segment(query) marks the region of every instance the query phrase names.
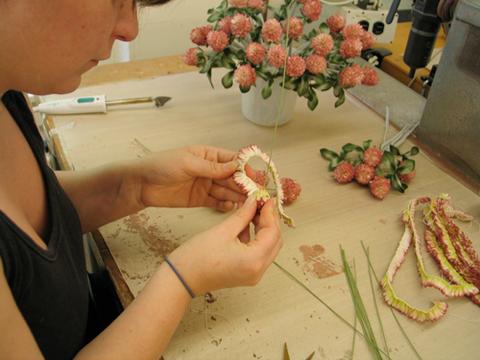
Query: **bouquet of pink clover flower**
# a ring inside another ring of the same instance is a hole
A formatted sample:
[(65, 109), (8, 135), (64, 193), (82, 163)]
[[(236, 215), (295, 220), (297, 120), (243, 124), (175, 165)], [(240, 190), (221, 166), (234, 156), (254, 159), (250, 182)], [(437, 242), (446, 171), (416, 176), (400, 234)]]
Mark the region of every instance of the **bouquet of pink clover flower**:
[[(306, 25), (319, 20), (322, 8), (320, 0), (284, 0), (278, 9), (268, 6), (268, 1), (260, 0), (222, 0), (219, 6), (208, 10), (208, 25), (195, 28), (190, 32), (190, 40), (198, 46), (188, 49), (184, 57), (185, 64), (200, 67), (200, 73), (205, 73), (211, 82), (212, 68), (225, 68), (229, 70), (222, 78), (222, 83), (225, 88), (230, 88), (237, 81), (241, 92), (248, 92), (252, 86), (256, 85), (257, 76), (265, 80), (266, 84), (262, 90), (262, 95), (266, 100), (271, 94), (275, 78), (281, 78), (281, 86), (294, 91), (301, 97), (308, 99), (308, 106), (312, 111), (318, 104), (316, 89), (323, 91), (331, 89), (336, 97), (335, 108), (345, 102), (345, 89), (360, 85), (377, 85), (379, 76), (371, 66), (362, 67), (352, 62), (354, 58), (373, 45), (375, 38), (373, 34), (364, 30), (360, 24), (347, 25), (344, 17), (340, 15), (333, 15), (307, 33), (304, 29)], [(267, 12), (273, 15), (267, 19)]]

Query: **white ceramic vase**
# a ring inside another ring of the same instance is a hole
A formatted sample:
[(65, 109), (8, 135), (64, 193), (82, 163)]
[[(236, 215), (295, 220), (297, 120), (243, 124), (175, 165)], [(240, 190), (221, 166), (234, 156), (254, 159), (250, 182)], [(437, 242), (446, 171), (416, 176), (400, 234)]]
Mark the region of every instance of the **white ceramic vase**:
[(275, 79), (272, 88), (272, 93), (270, 97), (265, 100), (262, 96), (262, 90), (267, 83), (262, 79), (257, 76), (256, 86), (252, 86), (249, 92), (241, 94), (241, 106), (243, 115), (249, 120), (254, 123), (261, 126), (274, 127), (277, 120), (279, 126), (288, 122), (293, 116), (297, 97), (297, 93), (293, 91), (280, 88), (280, 79)]

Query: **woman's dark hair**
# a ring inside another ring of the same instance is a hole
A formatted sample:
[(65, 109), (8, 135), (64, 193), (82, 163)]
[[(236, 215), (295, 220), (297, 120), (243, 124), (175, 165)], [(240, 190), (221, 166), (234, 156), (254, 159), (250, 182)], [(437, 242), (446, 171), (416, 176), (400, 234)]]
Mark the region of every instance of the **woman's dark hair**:
[(171, 0), (137, 0), (137, 3), (141, 6), (152, 6), (157, 5), (164, 4), (170, 1)]

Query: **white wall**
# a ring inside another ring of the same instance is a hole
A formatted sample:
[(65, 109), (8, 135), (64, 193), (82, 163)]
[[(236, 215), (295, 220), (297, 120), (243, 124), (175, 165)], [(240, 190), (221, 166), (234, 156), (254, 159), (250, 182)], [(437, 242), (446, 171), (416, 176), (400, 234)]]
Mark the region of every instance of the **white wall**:
[[(136, 60), (145, 59), (162, 56), (182, 54), (189, 48), (193, 46), (189, 39), (189, 35), (192, 28), (206, 24), (207, 10), (218, 5), (221, 0), (172, 0), (171, 2), (161, 6), (141, 9), (140, 14), (140, 32), (138, 37), (130, 45), (130, 56), (131, 60)], [(329, 15), (337, 11), (336, 7), (329, 6), (325, 6), (321, 17), (325, 18)], [(407, 8), (411, 5), (411, 0), (403, 0), (399, 8)], [(282, 2), (282, 0), (272, 0), (269, 4), (275, 5)], [(382, 0), (385, 4), (384, 7), (388, 7), (392, 0)], [(118, 60), (112, 59), (113, 63)]]

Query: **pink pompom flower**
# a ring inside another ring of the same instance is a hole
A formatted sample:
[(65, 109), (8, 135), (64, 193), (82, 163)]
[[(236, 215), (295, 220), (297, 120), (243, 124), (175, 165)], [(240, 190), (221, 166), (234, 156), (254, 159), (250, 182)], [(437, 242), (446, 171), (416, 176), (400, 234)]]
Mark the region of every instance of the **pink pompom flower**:
[(212, 26), (208, 25), (198, 27), (191, 30), (190, 35), (190, 37), (191, 41), (197, 45), (202, 46), (207, 44), (207, 37), (208, 33), (212, 30)]
[(279, 21), (275, 19), (269, 19), (264, 23), (261, 34), (263, 40), (269, 42), (273, 42), (275, 43), (279, 41), (281, 37), (283, 32), (282, 27)]
[(309, 19), (311, 21), (315, 21), (319, 19), (322, 10), (322, 6), (319, 0), (307, 0), (309, 1), (305, 1), (301, 11), (302, 11), (303, 15)]
[(235, 70), (234, 74), (234, 78), (241, 88), (245, 89), (249, 89), (251, 86), (255, 84), (256, 80), (256, 74), (255, 69), (249, 64), (245, 64), (247, 65), (241, 65)]
[(199, 49), (197, 48), (191, 48), (187, 50), (183, 57), (184, 63), (191, 66), (196, 66), (198, 63), (198, 55)]
[(228, 1), (230, 6), (238, 8), (243, 8), (247, 7), (248, 3), (248, 0), (230, 0)]
[(364, 35), (365, 31), (361, 25), (359, 24), (351, 24), (347, 25), (343, 28), (342, 33), (345, 39), (361, 39)]
[(300, 18), (296, 17), (291, 17), (289, 20), (288, 24), (285, 25), (285, 31), (286, 33), (288, 28), (288, 34), (289, 38), (295, 39), (295, 40), (299, 38), (303, 33), (303, 22)]
[(289, 56), (287, 60), (286, 74), (291, 77), (299, 77), (303, 75), (306, 69), (306, 65), (305, 61), (301, 56), (295, 55), (293, 56)]
[(345, 17), (341, 15), (335, 14), (337, 15), (331, 15), (331, 16), (327, 18), (326, 22), (331, 32), (338, 33), (345, 27), (346, 21)]
[(370, 49), (373, 45), (376, 40), (375, 36), (373, 33), (366, 31), (365, 30), (361, 38), (360, 39), (362, 43), (362, 50)]
[(251, 20), (248, 16), (239, 13), (239, 14), (234, 15), (231, 21), (231, 28), (232, 34), (233, 34), (238, 37), (244, 37), (249, 34), (252, 29), (252, 25)]
[(351, 66), (345, 67), (339, 74), (339, 84), (344, 88), (350, 88), (361, 84), (364, 77), (364, 73), (362, 68), (358, 64), (354, 64)]
[(358, 56), (360, 56), (362, 49), (362, 43), (359, 39), (351, 38), (347, 38), (347, 39), (343, 41), (340, 45), (340, 54), (345, 58), (350, 58)]
[(248, 2), (247, 7), (256, 9), (260, 10), (264, 8), (265, 5), (263, 0), (248, 0)]
[(284, 66), (287, 54), (286, 49), (284, 48), (280, 45), (272, 45), (268, 51), (267, 58), (268, 63), (272, 66), (276, 68), (281, 68)]
[(208, 33), (207, 38), (207, 43), (214, 51), (219, 52), (223, 51), (228, 45), (229, 44), (229, 40), (228, 36), (225, 32), (221, 31), (212, 31)]
[(231, 33), (231, 22), (232, 18), (231, 16), (227, 16), (220, 20), (218, 24), (218, 28), (219, 30), (224, 32), (228, 35), (232, 34)]
[(334, 47), (334, 43), (333, 39), (331, 35), (325, 33), (321, 33), (313, 38), (312, 41), (311, 45), (316, 55), (325, 56), (332, 51), (333, 47)]
[(378, 74), (373, 68), (369, 67), (365, 67), (363, 70), (364, 78), (363, 76), (362, 83), (364, 85), (373, 86), (378, 84), (379, 81)]
[(315, 75), (318, 74), (325, 72), (325, 71), (327, 67), (327, 62), (325, 58), (325, 57), (319, 55), (313, 54), (309, 56), (305, 59), (306, 65), (306, 69), (311, 73)]
[(256, 65), (262, 63), (265, 58), (266, 52), (265, 48), (259, 43), (253, 42), (248, 45), (246, 49), (246, 56), (249, 61)]

